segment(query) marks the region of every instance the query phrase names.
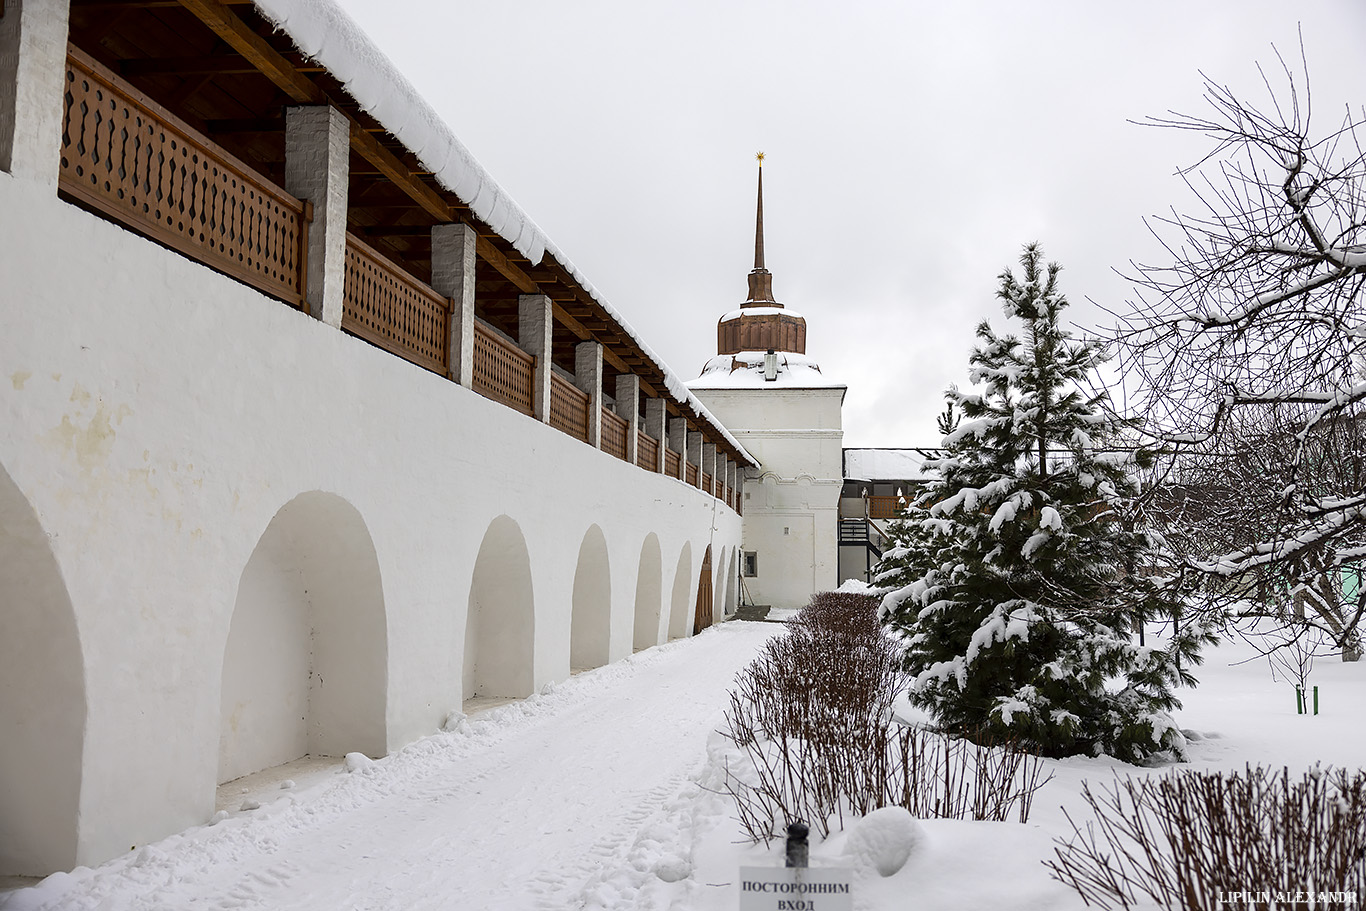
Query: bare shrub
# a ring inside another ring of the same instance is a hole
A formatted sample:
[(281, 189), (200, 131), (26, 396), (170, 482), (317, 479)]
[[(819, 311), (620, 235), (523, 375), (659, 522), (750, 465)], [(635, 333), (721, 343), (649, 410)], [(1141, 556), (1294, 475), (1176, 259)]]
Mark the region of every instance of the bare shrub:
[(1165, 909), (1212, 909), (1232, 901), (1254, 908), (1359, 907), (1366, 894), (1366, 772), (1314, 768), (1295, 781), (1287, 772), (1248, 767), (1245, 773), (1178, 772), (1159, 778), (1123, 779), (1094, 793), (1084, 782), (1082, 794), (1096, 817), (1083, 828), (1069, 817), (1074, 836), (1054, 849), (1058, 859), (1045, 862), (1054, 878), (1074, 888), (1087, 904), (1109, 909), (1156, 903)]
[(736, 803), (741, 824), (753, 840), (768, 842), (795, 820), (809, 823), (823, 838), (848, 815), (859, 817), (886, 805), (901, 805), (917, 816), (1004, 820), (1014, 813), (1027, 820), (1032, 794), (1045, 783), (1039, 758), (1008, 748), (952, 741), (921, 729), (904, 727), (893, 720), (893, 705), (907, 684), (899, 647), (886, 633), (877, 619), (876, 597), (822, 592), (789, 625), (789, 634), (770, 640), (753, 663), (739, 675), (726, 716), (726, 735), (748, 758), (744, 769), (728, 771), (726, 788)]

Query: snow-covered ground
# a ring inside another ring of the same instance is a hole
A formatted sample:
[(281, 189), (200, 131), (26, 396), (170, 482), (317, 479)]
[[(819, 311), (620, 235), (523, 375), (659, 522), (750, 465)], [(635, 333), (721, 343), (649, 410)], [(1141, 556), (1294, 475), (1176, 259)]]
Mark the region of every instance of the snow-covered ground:
[[(426, 738), (385, 759), (282, 791), (260, 808), (144, 846), (95, 870), (79, 869), (0, 899), (3, 911), (163, 909), (517, 909), (736, 909), (739, 866), (781, 865), (781, 845), (753, 846), (743, 841), (728, 798), (716, 792), (727, 751), (717, 732), (730, 681), (767, 637), (783, 631), (778, 624), (733, 622), (569, 680), (546, 694), (480, 714), (457, 731)], [(1110, 780), (1112, 773), (1153, 774), (1106, 759), (1073, 759), (1051, 764), (1056, 777), (1038, 796), (1029, 825), (926, 820), (910, 861), (894, 875), (881, 877), (844, 832), (812, 847), (812, 864), (852, 866), (855, 909), (1082, 909), (1077, 895), (1050, 879), (1040, 860), (1051, 855), (1053, 838), (1068, 832), (1061, 807), (1078, 815), (1080, 781)], [(1195, 767), (1237, 769), (1248, 763), (1303, 768), (1316, 761), (1359, 768), (1366, 762), (1366, 665), (1319, 660), (1310, 681), (1320, 686), (1320, 716), (1297, 716), (1291, 685), (1272, 682), (1265, 661), (1230, 664), (1251, 654), (1245, 645), (1229, 644), (1210, 654), (1198, 690), (1186, 693), (1180, 725), (1202, 737), (1191, 744)]]

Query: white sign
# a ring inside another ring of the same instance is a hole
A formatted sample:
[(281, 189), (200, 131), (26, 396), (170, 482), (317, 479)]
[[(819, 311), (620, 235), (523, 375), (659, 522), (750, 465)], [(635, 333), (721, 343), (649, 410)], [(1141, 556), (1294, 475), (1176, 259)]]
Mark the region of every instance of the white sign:
[(740, 890), (739, 911), (852, 911), (851, 869), (845, 868), (741, 867), (740, 872)]

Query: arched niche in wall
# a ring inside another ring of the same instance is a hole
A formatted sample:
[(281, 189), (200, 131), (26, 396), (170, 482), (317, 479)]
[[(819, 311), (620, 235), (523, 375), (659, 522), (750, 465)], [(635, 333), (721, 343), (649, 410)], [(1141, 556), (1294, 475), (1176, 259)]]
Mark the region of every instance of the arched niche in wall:
[(676, 567), (671, 591), (668, 635), (670, 639), (682, 638), (688, 635), (691, 627), (693, 603), (690, 597), (692, 589), (692, 579), (691, 575), (692, 555), (690, 543), (685, 542)]
[(602, 666), (608, 663), (611, 619), (611, 592), (609, 559), (606, 539), (600, 527), (592, 524), (586, 533), (580, 546), (573, 585), (570, 645), (570, 667), (575, 672)]
[(84, 736), (87, 708), (83, 660), (73, 607), (55, 557), (34, 509), (4, 469), (0, 466), (0, 875), (44, 875), (76, 866)]
[(736, 594), (737, 586), (737, 548), (732, 547), (724, 549), (725, 557), (720, 570), (720, 575), (722, 580), (717, 600), (717, 611), (719, 617), (730, 617), (734, 615), (738, 607)]
[(515, 521), (506, 515), (495, 518), (486, 531), (477, 556), (469, 595), (463, 655), (463, 700), (479, 697), (524, 697), (531, 694), (533, 687), (534, 609), (530, 558), (523, 534)]
[(306, 755), (337, 756), (354, 751), (380, 757), (386, 750), (387, 629), (380, 570), (373, 542), (361, 514), (339, 495), (315, 491), (299, 495), (281, 508), (267, 526), (241, 575), (223, 660), (218, 781), (223, 782)]
[(643, 541), (640, 553), (635, 591), (633, 629), (633, 648), (637, 651), (659, 644), (662, 606), (662, 556), (658, 537), (650, 532)]

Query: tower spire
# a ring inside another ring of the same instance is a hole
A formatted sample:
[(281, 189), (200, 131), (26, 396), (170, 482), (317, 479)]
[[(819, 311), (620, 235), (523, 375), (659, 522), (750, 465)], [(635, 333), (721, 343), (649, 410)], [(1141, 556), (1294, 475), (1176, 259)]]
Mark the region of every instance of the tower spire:
[(762, 167), (765, 154), (761, 151), (755, 155), (758, 162), (758, 184), (754, 270), (761, 270), (765, 268), (764, 259), (763, 203), (762, 174)]
[(781, 307), (773, 298), (771, 284), (772, 278), (764, 263), (763, 199), (762, 178), (762, 167), (765, 155), (761, 151), (755, 155), (758, 162), (758, 188), (756, 218), (755, 265), (748, 277), (748, 300), (741, 306), (752, 306), (757, 305)]

